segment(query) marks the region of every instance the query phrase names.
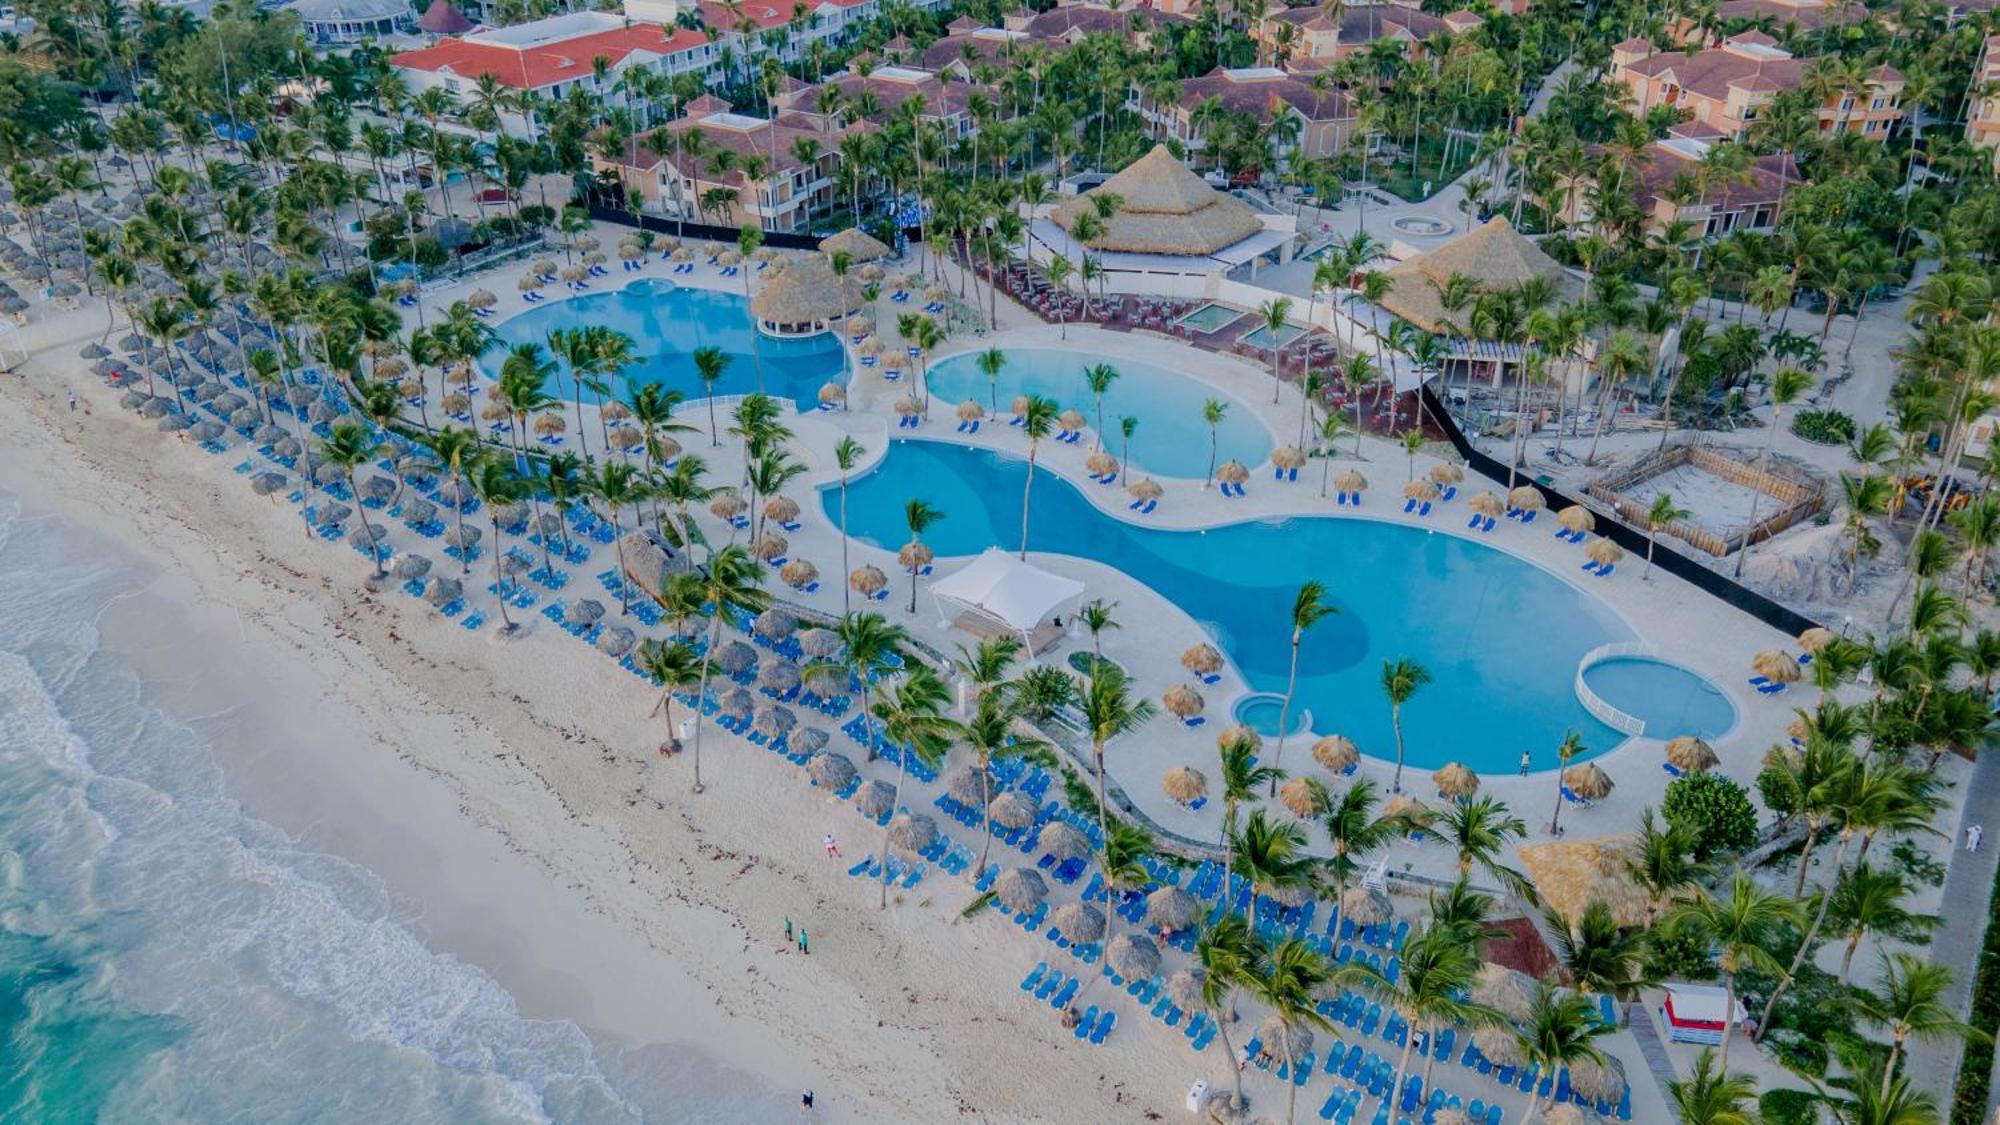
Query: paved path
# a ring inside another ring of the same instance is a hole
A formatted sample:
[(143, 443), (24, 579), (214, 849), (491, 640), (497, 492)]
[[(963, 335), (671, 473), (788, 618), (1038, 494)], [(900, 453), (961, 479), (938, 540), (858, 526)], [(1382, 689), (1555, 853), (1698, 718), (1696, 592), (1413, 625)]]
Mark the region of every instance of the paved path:
[(1669, 1086), (1678, 1076), (1661, 1040), (1645, 1003), (1628, 1005), (1630, 1027), (1638, 1044), (1641, 1053), (1666, 1105), (1674, 1106)]
[[(1934, 936), (1929, 959), (1950, 968), (1953, 981), (1944, 1001), (1961, 1019), (1968, 1018), (1970, 991), (1989, 913), (1989, 901), (2000, 848), (1989, 844), (1973, 854), (1963, 848), (1964, 827), (1975, 824), (2000, 827), (2000, 755), (1980, 755), (1966, 781), (1962, 817), (1956, 829), (1949, 870), (1943, 890), (1943, 923)], [(1916, 1050), (1910, 1053), (1908, 1071), (1914, 1088), (1937, 1092), (1941, 1101), (1948, 1102), (1962, 1054), (1962, 1045), (1954, 1040)], [(1866, 982), (1873, 976), (1873, 966), (1856, 965), (1856, 978)], [(1989, 1093), (1988, 1116), (1992, 1114), (1995, 1099)], [(2000, 1075), (1993, 1088), (2000, 1092)]]

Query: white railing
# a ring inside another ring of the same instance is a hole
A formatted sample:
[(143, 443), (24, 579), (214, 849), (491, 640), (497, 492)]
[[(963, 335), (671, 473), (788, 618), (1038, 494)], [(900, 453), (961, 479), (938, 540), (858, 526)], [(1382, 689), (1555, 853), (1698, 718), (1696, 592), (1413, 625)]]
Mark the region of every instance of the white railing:
[(1591, 650), (1580, 660), (1575, 673), (1573, 686), (1576, 697), (1586, 710), (1599, 720), (1630, 737), (1643, 736), (1646, 725), (1644, 721), (1613, 706), (1589, 688), (1585, 679), (1586, 672), (1597, 664), (1610, 659), (1629, 657), (1655, 657), (1659, 654), (1654, 646), (1641, 642), (1619, 642), (1600, 646)]

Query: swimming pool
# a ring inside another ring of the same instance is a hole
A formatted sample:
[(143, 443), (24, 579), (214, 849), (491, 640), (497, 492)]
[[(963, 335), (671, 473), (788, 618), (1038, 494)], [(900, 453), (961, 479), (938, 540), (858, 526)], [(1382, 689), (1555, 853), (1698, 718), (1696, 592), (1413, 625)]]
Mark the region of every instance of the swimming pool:
[[(1261, 325), (1242, 336), (1242, 342), (1261, 349), (1271, 348), (1271, 334), (1268, 327)], [(1304, 330), (1296, 326), (1287, 324), (1283, 326), (1277, 335), (1277, 346), (1282, 347), (1289, 344), (1302, 335)]]
[(1195, 331), (1205, 333), (1215, 332), (1233, 322), (1245, 314), (1241, 311), (1218, 303), (1208, 303), (1182, 316), (1178, 323)]
[[(802, 411), (816, 409), (818, 389), (829, 379), (845, 380), (846, 358), (838, 337), (830, 333), (804, 338), (758, 338), (754, 343), (745, 300), (740, 294), (675, 285), (666, 279), (641, 278), (619, 289), (536, 305), (496, 325), (496, 345), (481, 358), (488, 376), (496, 375), (509, 347), (525, 341), (546, 345), (550, 331), (587, 325), (602, 325), (630, 334), (644, 361), (620, 373), (620, 398), (629, 386), (647, 382), (661, 383), (693, 400), (708, 397), (690, 356), (704, 346), (720, 348), (731, 360), (714, 391), (719, 396), (743, 395), (759, 389), (758, 368), (761, 361), (763, 391), (796, 403)], [(545, 388), (563, 399), (574, 395), (566, 366)]]
[[(1572, 692), (1578, 661), (1599, 644), (1634, 639), (1628, 627), (1600, 600), (1505, 552), (1461, 538), (1392, 523), (1323, 517), (1244, 523), (1190, 533), (1132, 525), (1099, 512), (1067, 480), (1037, 468), (1030, 547), (1096, 560), (1142, 582), (1205, 626), (1255, 691), (1283, 692), (1289, 663), (1289, 609), (1301, 581), (1318, 577), (1340, 611), (1310, 631), (1301, 650), (1295, 712), (1311, 711), (1318, 733), (1344, 733), (1372, 757), (1394, 760), (1394, 734), (1378, 680), (1383, 661), (1408, 656), (1434, 677), (1403, 710), (1407, 764), (1424, 772), (1456, 759), (1481, 772), (1514, 771), (1525, 749), (1537, 768), (1550, 768), (1566, 730), (1580, 731), (1590, 757), (1615, 747), (1624, 737), (1590, 715)], [(920, 496), (947, 514), (924, 538), (940, 556), (973, 556), (992, 544), (1017, 545), (1026, 462), (974, 447), (918, 440), (894, 443), (875, 471), (849, 484), (848, 532), (858, 539), (891, 550), (906, 542), (903, 503)], [(1224, 719), (1227, 700), (1210, 698), (1211, 725)], [(821, 494), (830, 518), (837, 515), (837, 488)], [(1125, 606), (1116, 611), (1130, 623), (1145, 607)], [(1406, 781), (1406, 786), (1422, 793), (1425, 781)], [(1167, 684), (1147, 684), (1155, 698)]]
[(1235, 722), (1249, 727), (1267, 738), (1274, 738), (1279, 731), (1281, 718), (1285, 718), (1285, 726), (1295, 737), (1309, 728), (1308, 716), (1295, 704), (1289, 716), (1285, 716), (1284, 699), (1281, 693), (1256, 692), (1241, 697), (1231, 710)]
[(986, 405), (995, 399), (1003, 413), (1017, 394), (1041, 395), (1082, 413), (1093, 428), (1097, 422), (1096, 403), (1085, 381), (1084, 370), (1103, 362), (1119, 372), (1104, 397), (1105, 446), (1114, 454), (1120, 453), (1119, 418), (1130, 415), (1139, 421), (1130, 443), (1130, 458), (1136, 467), (1160, 476), (1200, 479), (1206, 476), (1210, 457), (1210, 433), (1202, 417), (1208, 399), (1221, 399), (1229, 409), (1215, 433), (1217, 463), (1235, 458), (1252, 467), (1262, 464), (1272, 450), (1271, 432), (1246, 405), (1192, 377), (1146, 363), (1078, 350), (1008, 347), (995, 389), (978, 365), (978, 353), (961, 353), (937, 361), (926, 374), (932, 395), (950, 404), (972, 399)]
[(1617, 656), (1597, 662), (1583, 670), (1584, 684), (1606, 703), (1645, 723), (1644, 737), (1664, 740), (1688, 734), (1710, 740), (1726, 733), (1736, 724), (1736, 708), (1724, 693), (1705, 678), (1678, 665), (1645, 656)]

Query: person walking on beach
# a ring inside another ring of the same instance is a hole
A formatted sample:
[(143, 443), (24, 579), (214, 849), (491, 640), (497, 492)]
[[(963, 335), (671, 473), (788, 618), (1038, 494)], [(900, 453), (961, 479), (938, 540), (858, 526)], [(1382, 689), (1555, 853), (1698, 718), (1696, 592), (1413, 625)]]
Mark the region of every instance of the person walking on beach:
[(1974, 853), (1978, 851), (1983, 838), (1983, 826), (1976, 824), (1969, 827), (1966, 832), (1966, 846), (1968, 851)]
[(813, 1117), (815, 1106), (815, 1096), (812, 1089), (803, 1089), (801, 1098), (802, 1116), (809, 1118)]
[(76, 412), (78, 401), (73, 389), (67, 392), (68, 409), (72, 412)]
[(807, 932), (803, 927), (799, 927), (797, 938), (798, 950), (803, 955), (809, 955), (809, 944)]
[(823, 842), (826, 855), (830, 858), (841, 858), (841, 853), (834, 837), (830, 832), (824, 836)]
[(790, 944), (794, 939), (794, 928), (792, 922), (787, 915), (784, 920), (784, 929), (786, 941)]
[(1525, 777), (1529, 774), (1531, 766), (1531, 752), (1524, 750), (1521, 756), (1519, 769), (1520, 775)]

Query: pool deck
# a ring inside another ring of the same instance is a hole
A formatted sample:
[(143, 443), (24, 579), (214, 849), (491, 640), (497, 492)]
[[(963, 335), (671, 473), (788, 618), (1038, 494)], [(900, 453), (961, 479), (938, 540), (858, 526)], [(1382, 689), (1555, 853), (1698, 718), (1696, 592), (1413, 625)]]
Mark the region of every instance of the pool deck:
[[(1486, 536), (1466, 529), (1465, 497), (1488, 486), (1472, 478), (1426, 519), (1402, 514), (1400, 489), (1411, 469), (1400, 447), (1364, 435), (1357, 458), (1347, 437), (1331, 471), (1356, 467), (1370, 479), (1366, 508), (1340, 508), (1319, 494), (1323, 464), (1309, 464), (1295, 485), (1273, 482), (1270, 465), (1253, 466), (1245, 497), (1229, 499), (1198, 481), (1159, 478), (1167, 492), (1146, 526), (1193, 531), (1229, 523), (1306, 515), (1420, 524), (1432, 532), (1474, 539), (1510, 553), (1601, 599), (1664, 658), (1702, 674), (1726, 693), (1738, 712), (1737, 726), (1715, 741), (1722, 772), (1749, 786), (1766, 748), (1783, 740), (1795, 706), (1810, 706), (1813, 692), (1799, 684), (1780, 697), (1761, 697), (1746, 685), (1751, 654), (1793, 640), (1662, 571), (1646, 577), (1643, 557), (1627, 557), (1608, 580), (1581, 573), (1582, 547), (1554, 540), (1551, 514), (1525, 526), (1504, 519)], [(1026, 438), (1002, 419), (990, 419), (975, 435), (957, 434), (948, 404), (939, 403), (915, 432), (895, 428), (890, 406), (916, 386), (916, 370), (893, 382), (851, 361), (848, 410), (797, 415), (795, 448), (811, 472), (792, 492), (804, 509), (800, 531), (788, 534), (793, 558), (810, 559), (822, 569), (822, 590), (808, 597), (771, 583), (778, 595), (829, 613), (842, 609), (839, 532), (810, 499), (810, 488), (838, 483), (831, 449), (845, 435), (868, 447), (867, 472), (894, 440), (952, 441), (1027, 457)], [(1176, 370), (1231, 396), (1270, 427), (1279, 445), (1297, 441), (1302, 401), (1294, 385), (1282, 384), (1276, 404), (1268, 369), (1153, 333), (1044, 325), (1004, 305), (998, 331), (956, 335), (938, 356), (991, 347), (1071, 347)], [(1189, 730), (1165, 715), (1109, 747), (1109, 772), (1138, 809), (1165, 831), (1202, 841), (1218, 838), (1220, 802), (1189, 812), (1160, 793), (1159, 776), (1176, 764), (1190, 764), (1215, 778), (1215, 735), (1229, 725), (1232, 705), (1251, 688), (1231, 666), (1217, 683), (1199, 686), (1209, 722)], [(1116, 604), (1120, 627), (1102, 638), (1104, 654), (1126, 667), (1151, 699), (1188, 678), (1177, 658), (1190, 645), (1210, 638), (1192, 618), (1122, 572), (1081, 558), (1036, 552), (1035, 564), (1085, 582), (1092, 596)], [(1594, 807), (1563, 810), (1564, 835), (1578, 837), (1631, 830), (1643, 806), (1658, 805), (1671, 778), (1662, 770), (1662, 741), (1640, 737), (1594, 759), (1614, 779), (1617, 791)], [(909, 582), (890, 552), (856, 542), (849, 545), (848, 568), (873, 562), (891, 576), (891, 595), (878, 609), (945, 652), (971, 638), (942, 624), (921, 592), (916, 614), (908, 614)], [(1529, 777), (1484, 775), (1482, 791), (1504, 799), (1531, 827), (1527, 842), (1540, 841), (1557, 797), (1552, 759), (1542, 759)], [(1069, 480), (1107, 518), (1138, 522), (1123, 488), (1089, 484), (1082, 465), (1093, 446), (1090, 432), (1076, 446), (1044, 442), (1037, 463)], [(426, 291), (420, 299), (429, 318), (481, 286), (500, 294), (496, 321), (528, 307), (513, 290), (526, 264)], [(633, 273), (615, 267), (587, 292), (603, 292), (642, 277), (663, 277), (682, 285), (741, 291), (741, 278), (722, 278), (713, 266), (676, 276), (656, 259)], [(681, 434), (684, 446), (708, 459), (713, 481), (735, 481), (742, 473), (741, 454), (727, 438), (712, 448), (702, 433)], [(1399, 847), (1388, 853), (1393, 868), (1439, 879), (1455, 869), (1443, 848)], [(1392, 748), (1365, 746), (1360, 772), (1387, 790), (1393, 770)], [(1406, 769), (1403, 788), (1428, 803), (1436, 803), (1429, 770)], [(1307, 738), (1288, 739), (1281, 761), (1290, 769), (1312, 768)], [(874, 313), (887, 341), (895, 345), (894, 314), (909, 310), (883, 301)], [(1051, 664), (1091, 642), (1078, 632), (1041, 657)], [(1409, 707), (1478, 707), (1476, 702), (1419, 695)], [(698, 399), (681, 407), (681, 419), (706, 430), (707, 413)], [(1316, 716), (1316, 734), (1342, 733), (1336, 716)], [(731, 530), (711, 520), (703, 529), (716, 542), (729, 541)], [(1420, 453), (1414, 471), (1424, 474), (1437, 458)], [(575, 295), (559, 285), (545, 291), (548, 301)], [(620, 232), (605, 227), (598, 236), (612, 247)], [(952, 572), (956, 559), (938, 561), (938, 575)]]

